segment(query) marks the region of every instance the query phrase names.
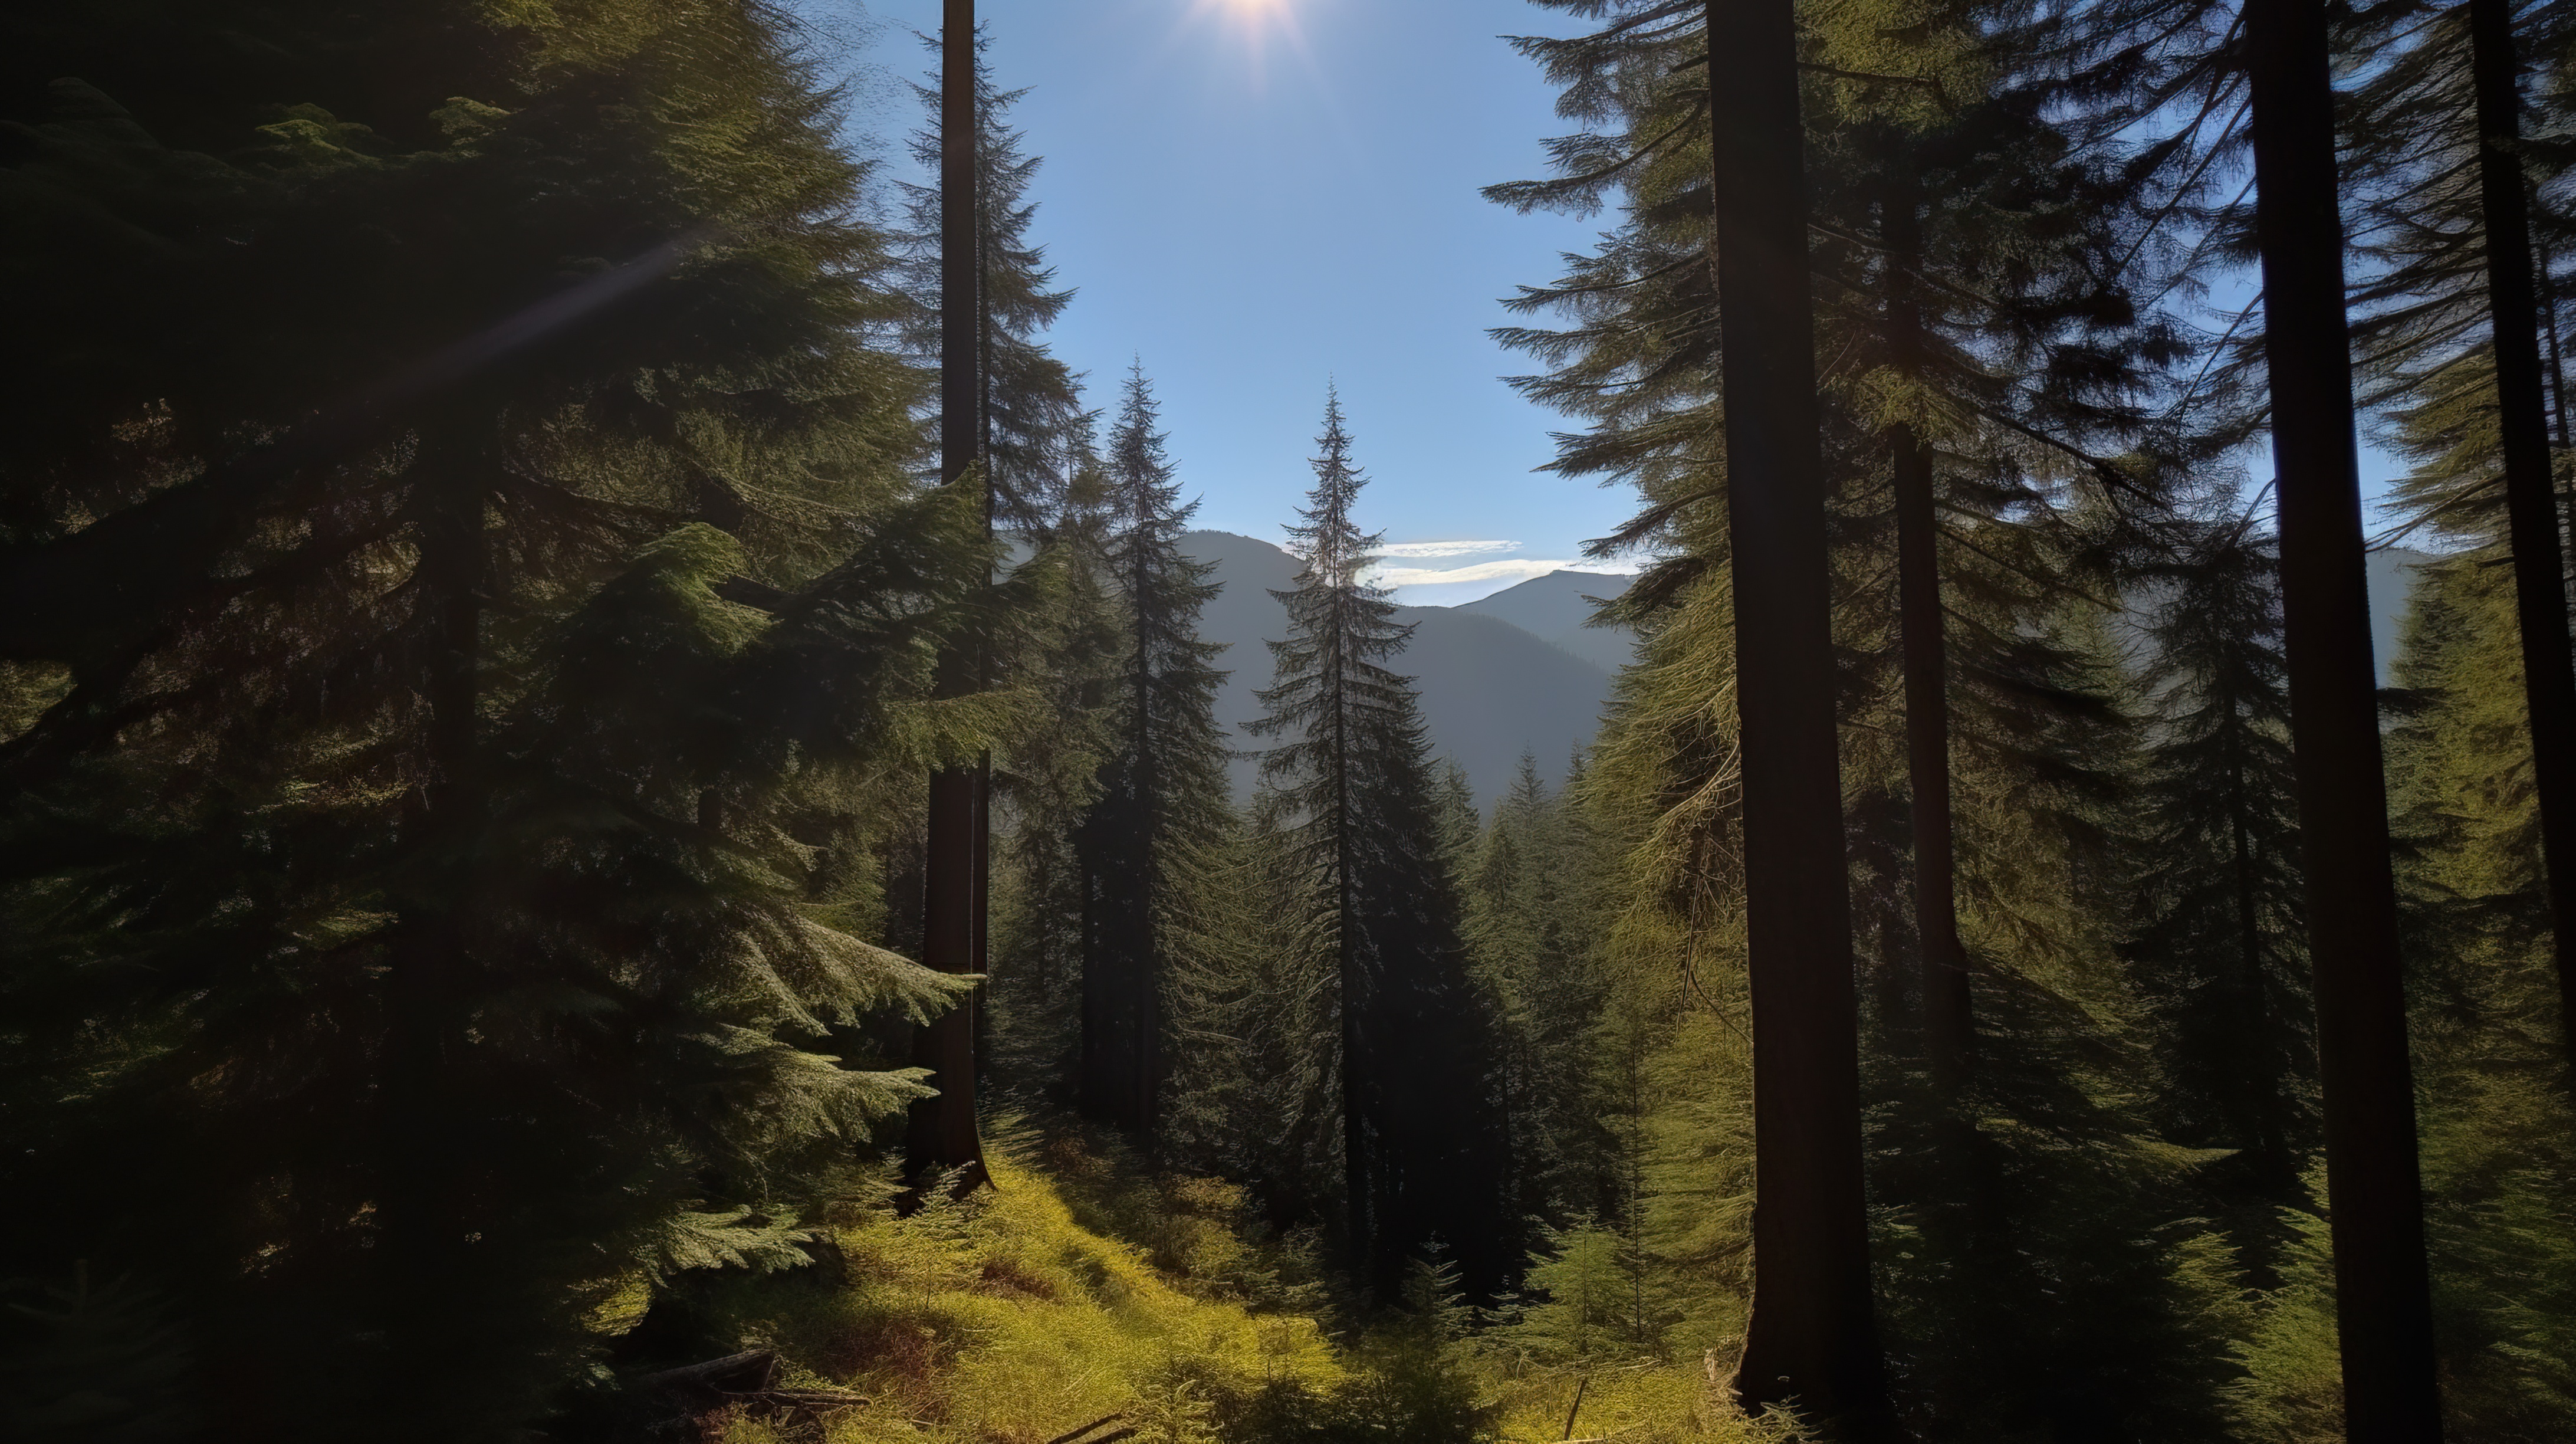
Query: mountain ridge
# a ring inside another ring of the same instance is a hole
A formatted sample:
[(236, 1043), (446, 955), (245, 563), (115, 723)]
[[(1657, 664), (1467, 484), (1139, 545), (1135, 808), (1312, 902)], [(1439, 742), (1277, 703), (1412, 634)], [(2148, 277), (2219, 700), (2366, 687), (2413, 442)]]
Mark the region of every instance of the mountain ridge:
[[(1409, 645), (1389, 666), (1413, 678), (1433, 754), (1463, 766), (1481, 806), (1507, 791), (1524, 750), (1534, 758), (1543, 782), (1561, 787), (1575, 749), (1589, 745), (1609, 696), (1613, 668), (1472, 603), (1456, 607), (1397, 606), (1395, 621), (1415, 627)], [(1212, 563), (1224, 588), (1201, 613), (1201, 636), (1226, 648), (1214, 664), (1231, 671), (1215, 710), (1236, 748), (1255, 752), (1262, 742), (1244, 729), (1262, 714), (1255, 691), (1270, 684), (1273, 673), (1265, 642), (1285, 638), (1286, 610), (1270, 593), (1292, 589), (1301, 562), (1276, 544), (1233, 533), (1203, 530), (1184, 534), (1180, 548), (1196, 560)], [(1230, 769), (1238, 797), (1248, 797), (1257, 776), (1258, 761), (1240, 756)]]

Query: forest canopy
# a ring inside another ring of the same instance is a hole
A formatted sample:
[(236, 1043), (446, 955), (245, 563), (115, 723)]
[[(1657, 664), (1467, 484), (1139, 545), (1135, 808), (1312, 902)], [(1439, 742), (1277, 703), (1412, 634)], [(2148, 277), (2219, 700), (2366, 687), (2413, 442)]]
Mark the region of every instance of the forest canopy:
[[(1513, 388), (1565, 418), (1547, 474), (1630, 503), (1592, 555), (1641, 569), (1592, 619), (1636, 640), (1587, 746), (1470, 779), (1428, 721), (1371, 485), (1372, 398), (1316, 382), (1277, 406), (1315, 425), (1266, 650), (1212, 639), (1227, 578), (1189, 539), (1203, 495), (1146, 359), (1089, 377), (1050, 346), (1080, 282), (1049, 260), (1024, 75), (1000, 73), (1010, 8), (950, 0), (902, 107), (861, 107), (815, 17), (758, 0), (113, 1), (0, 16), (0, 1226), (0, 1436), (49, 1444), (341, 1439), (1075, 1444), (1397, 1440), (2533, 1444), (2576, 1437), (2576, 450), (2561, 332), (2576, 319), (2576, 9), (2551, 1), (2093, 0), (2053, 7), (1875, 0), (1531, 0), (1548, 34), (1508, 42), (1557, 97), (1545, 173), (1491, 185), (1488, 223), (1570, 214), (1593, 239), (1502, 302)], [(2409, 600), (2394, 654), (2373, 655), (2366, 576), (2404, 546)], [(2375, 510), (2359, 489), (2364, 444), (2405, 468)], [(1229, 731), (1217, 699), (1240, 677), (1263, 715)]]

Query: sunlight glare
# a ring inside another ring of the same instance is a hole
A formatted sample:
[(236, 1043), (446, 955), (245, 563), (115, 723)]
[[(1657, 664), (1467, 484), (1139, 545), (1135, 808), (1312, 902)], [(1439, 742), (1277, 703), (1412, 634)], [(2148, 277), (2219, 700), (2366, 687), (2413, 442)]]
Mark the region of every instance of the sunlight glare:
[(1191, 13), (1194, 19), (1231, 22), (1250, 45), (1256, 64), (1272, 39), (1284, 40), (1292, 48), (1303, 51), (1303, 38), (1299, 34), (1292, 0), (1192, 0)]

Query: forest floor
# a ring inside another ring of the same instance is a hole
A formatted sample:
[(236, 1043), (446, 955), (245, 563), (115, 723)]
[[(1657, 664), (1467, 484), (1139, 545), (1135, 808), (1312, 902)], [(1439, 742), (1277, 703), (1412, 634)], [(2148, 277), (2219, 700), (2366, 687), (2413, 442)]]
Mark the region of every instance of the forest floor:
[[(777, 1354), (776, 1406), (729, 1405), (698, 1417), (703, 1444), (1326, 1444), (1359, 1439), (1432, 1443), (1617, 1439), (1623, 1444), (1792, 1440), (1792, 1430), (1744, 1421), (1708, 1379), (1706, 1362), (1624, 1358), (1545, 1361), (1514, 1345), (1507, 1322), (1472, 1328), (1465, 1309), (1386, 1310), (1367, 1320), (1337, 1289), (1306, 1238), (1273, 1236), (1257, 1222), (1240, 1190), (1219, 1181), (1151, 1174), (1111, 1149), (1019, 1129), (991, 1148), (993, 1186), (900, 1216), (882, 1207), (836, 1229), (837, 1253), (822, 1269), (726, 1280), (701, 1295), (713, 1336)], [(797, 1390), (863, 1396), (868, 1402), (796, 1406)]]

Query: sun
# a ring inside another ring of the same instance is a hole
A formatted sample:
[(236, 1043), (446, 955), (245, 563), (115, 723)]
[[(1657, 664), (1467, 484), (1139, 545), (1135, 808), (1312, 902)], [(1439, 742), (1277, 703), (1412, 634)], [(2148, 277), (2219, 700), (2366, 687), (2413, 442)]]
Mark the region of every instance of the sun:
[(1250, 86), (1255, 93), (1267, 88), (1267, 74), (1279, 58), (1311, 67), (1314, 59), (1303, 31), (1301, 7), (1296, 0), (1189, 0), (1184, 23), (1174, 32), (1176, 41), (1181, 31), (1211, 27), (1229, 34), (1230, 48), (1239, 50), (1251, 67)]
[(1201, 13), (1211, 13), (1249, 24), (1259, 25), (1268, 22), (1285, 22), (1290, 18), (1291, 0), (1197, 0), (1195, 7)]

